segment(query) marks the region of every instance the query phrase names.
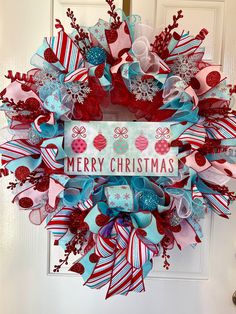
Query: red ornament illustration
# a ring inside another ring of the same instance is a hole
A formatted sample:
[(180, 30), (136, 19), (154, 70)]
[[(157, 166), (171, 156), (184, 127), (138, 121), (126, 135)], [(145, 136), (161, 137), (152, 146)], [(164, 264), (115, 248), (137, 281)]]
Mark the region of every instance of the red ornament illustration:
[(93, 144), (96, 149), (100, 151), (102, 151), (107, 145), (107, 141), (105, 137), (101, 134), (98, 134), (94, 139)]
[(82, 138), (87, 138), (86, 137), (86, 128), (82, 126), (80, 127), (75, 126), (72, 130), (73, 134), (72, 135), (73, 138), (82, 137), (74, 140), (72, 141), (71, 146), (72, 149), (75, 153), (80, 154), (85, 152), (87, 148), (87, 144), (85, 140), (83, 139)]
[(170, 145), (166, 139), (170, 139), (170, 130), (166, 127), (164, 128), (158, 128), (156, 131), (156, 138), (161, 140), (158, 140), (155, 145), (155, 150), (158, 154), (163, 155), (167, 154), (170, 150)]
[(135, 141), (135, 144), (136, 148), (142, 152), (147, 148), (149, 143), (148, 144), (148, 140), (145, 136), (141, 135), (137, 137)]
[(81, 139), (77, 139), (73, 141), (71, 145), (72, 150), (76, 153), (80, 154), (85, 152), (87, 148), (87, 144), (85, 140)]
[(164, 155), (168, 153), (170, 149), (170, 145), (169, 144), (166, 140), (162, 139), (164, 140), (160, 140), (156, 142), (155, 147), (156, 152), (161, 155)]

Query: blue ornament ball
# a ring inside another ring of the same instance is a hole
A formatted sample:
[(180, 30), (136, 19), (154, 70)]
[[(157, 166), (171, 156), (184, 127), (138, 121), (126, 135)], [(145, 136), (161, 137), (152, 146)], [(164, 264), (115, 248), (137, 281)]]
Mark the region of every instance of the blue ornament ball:
[(142, 210), (153, 211), (151, 210), (156, 210), (158, 206), (158, 198), (157, 194), (153, 191), (143, 191), (140, 200), (140, 205)]
[(89, 49), (86, 55), (86, 58), (89, 63), (93, 65), (97, 65), (102, 64), (106, 61), (107, 56), (106, 52), (103, 48), (99, 47), (93, 47)]

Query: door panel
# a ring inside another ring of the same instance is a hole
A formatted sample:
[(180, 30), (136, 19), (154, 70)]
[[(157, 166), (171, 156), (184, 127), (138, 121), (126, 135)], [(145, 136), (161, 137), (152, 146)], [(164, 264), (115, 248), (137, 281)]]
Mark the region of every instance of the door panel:
[[(57, 18), (61, 20), (66, 30), (71, 30), (69, 20), (66, 16), (66, 10), (70, 7), (75, 13), (78, 23), (83, 26), (91, 26), (97, 23), (98, 19), (99, 18), (107, 20), (109, 16), (108, 16), (107, 12), (108, 8), (107, 3), (103, 0), (53, 0), (53, 13), (54, 19)], [(122, 8), (122, 0), (116, 0), (115, 2), (117, 7)]]

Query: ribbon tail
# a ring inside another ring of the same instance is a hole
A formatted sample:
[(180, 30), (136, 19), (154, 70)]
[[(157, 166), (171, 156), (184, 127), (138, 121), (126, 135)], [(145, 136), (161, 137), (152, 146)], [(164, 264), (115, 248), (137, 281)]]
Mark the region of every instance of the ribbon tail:
[(109, 288), (107, 292), (106, 299), (110, 298), (112, 296), (120, 294), (125, 294), (125, 295), (129, 293), (132, 282), (132, 266), (127, 262), (126, 255), (126, 250), (118, 250), (116, 254), (110, 282)]
[(111, 278), (112, 270), (114, 265), (114, 261), (115, 255), (113, 254), (105, 258), (100, 258), (98, 262), (95, 267), (93, 272), (89, 278), (85, 283), (85, 285), (93, 289), (99, 289), (106, 285), (110, 280)]

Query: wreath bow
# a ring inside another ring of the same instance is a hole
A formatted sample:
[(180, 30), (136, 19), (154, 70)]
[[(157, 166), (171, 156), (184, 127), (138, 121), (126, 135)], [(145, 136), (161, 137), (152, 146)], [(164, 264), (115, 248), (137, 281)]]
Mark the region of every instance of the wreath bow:
[[(78, 263), (84, 265), (85, 271), (83, 275), (86, 284), (92, 288), (100, 288), (110, 282), (110, 286), (106, 296), (109, 297), (115, 294), (127, 294), (132, 291), (140, 292), (144, 290), (144, 284), (143, 279), (151, 269), (151, 261), (154, 256), (158, 255), (159, 249), (158, 245), (164, 236), (157, 229), (156, 221), (151, 212), (135, 212), (132, 205), (133, 193), (129, 186), (114, 186), (106, 188), (106, 195), (109, 195), (108, 204), (101, 202), (96, 205), (89, 213), (85, 219), (90, 231), (96, 235), (94, 248), (83, 257)], [(121, 206), (119, 195), (122, 188), (125, 192), (126, 197), (125, 206)], [(91, 256), (96, 256), (97, 260), (95, 264), (91, 261)]]

